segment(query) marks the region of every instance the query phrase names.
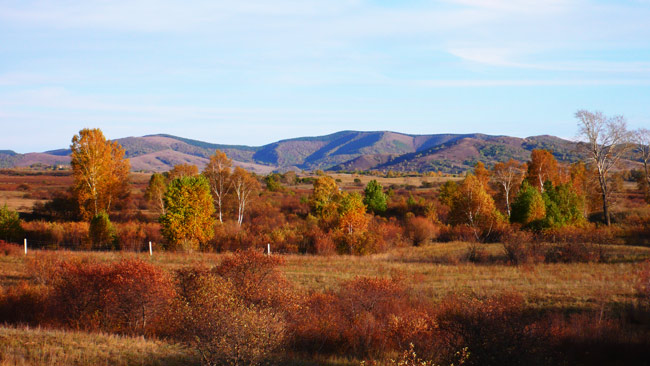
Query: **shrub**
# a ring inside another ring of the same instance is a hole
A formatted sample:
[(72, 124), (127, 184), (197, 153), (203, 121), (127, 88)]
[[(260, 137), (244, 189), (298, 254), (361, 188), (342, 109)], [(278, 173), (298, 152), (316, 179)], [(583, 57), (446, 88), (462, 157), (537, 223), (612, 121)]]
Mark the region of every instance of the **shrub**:
[(120, 333), (135, 334), (151, 333), (158, 325), (166, 307), (173, 296), (173, 283), (164, 271), (148, 263), (138, 260), (124, 260), (117, 263), (109, 264), (75, 261), (62, 262), (56, 273), (57, 277), (52, 283), (52, 312), (64, 325), (87, 330), (101, 330)]
[(6, 204), (0, 208), (0, 239), (2, 239), (11, 242), (17, 242), (23, 238), (23, 231), (21, 226), (21, 222), (18, 213), (9, 209)]
[(179, 328), (173, 329), (172, 335), (184, 341), (195, 348), (201, 355), (205, 364), (210, 365), (257, 365), (268, 359), (283, 344), (285, 329), (284, 321), (270, 309), (266, 309), (247, 303), (239, 297), (233, 283), (215, 274), (200, 270), (187, 270), (178, 275), (179, 296), (174, 307), (174, 323)]
[(105, 212), (101, 212), (92, 218), (89, 228), (89, 237), (94, 249), (114, 249), (115, 245), (115, 231), (111, 222), (108, 216)]
[(587, 244), (579, 242), (569, 242), (553, 245), (552, 245), (546, 253), (545, 260), (548, 263), (572, 263), (579, 262), (583, 263), (603, 261), (605, 258), (601, 247), (597, 245)]
[(45, 320), (45, 316), (49, 313), (49, 309), (47, 305), (48, 291), (46, 287), (30, 285), (24, 282), (22, 282), (17, 285), (4, 288), (0, 288), (0, 323), (25, 324), (38, 325)]
[(22, 253), (23, 253), (23, 249), (19, 245), (13, 244), (8, 243), (2, 240), (0, 240), (0, 254), (2, 254), (6, 256), (13, 255), (18, 255)]
[(516, 229), (503, 236), (504, 252), (509, 263), (516, 265), (527, 263), (537, 263), (544, 260), (544, 251), (542, 246), (534, 241), (534, 237), (532, 233), (527, 231), (521, 231)]
[(431, 240), (437, 238), (439, 231), (437, 226), (428, 218), (414, 216), (407, 219), (405, 227), (405, 234), (411, 241), (415, 246), (425, 244)]
[(447, 342), (447, 357), (451, 357), (454, 351), (467, 347), (472, 356), (467, 360), (467, 365), (532, 365), (544, 362), (543, 347), (545, 343), (545, 334), (539, 330), (534, 321), (527, 316), (524, 311), (524, 302), (522, 297), (514, 294), (506, 294), (496, 297), (488, 298), (483, 300), (463, 298), (453, 296), (446, 299), (438, 306), (436, 317), (443, 337)]

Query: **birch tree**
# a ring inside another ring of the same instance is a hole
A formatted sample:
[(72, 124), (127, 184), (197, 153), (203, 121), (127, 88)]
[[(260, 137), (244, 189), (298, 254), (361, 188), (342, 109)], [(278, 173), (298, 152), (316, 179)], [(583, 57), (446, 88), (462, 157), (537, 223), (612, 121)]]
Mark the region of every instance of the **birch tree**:
[(611, 117), (606, 116), (600, 111), (592, 112), (584, 110), (578, 110), (575, 115), (578, 120), (579, 138), (583, 139), (584, 143), (578, 145), (588, 152), (588, 159), (595, 167), (598, 175), (598, 179), (601, 190), (603, 205), (603, 212), (607, 226), (611, 224), (609, 208), (609, 202), (611, 198), (610, 182), (609, 181), (611, 171), (617, 167), (623, 157), (632, 147), (630, 140), (631, 136), (627, 129), (625, 117), (618, 115)]
[(113, 203), (119, 197), (128, 194), (128, 177), (130, 166), (129, 160), (124, 158), (124, 150), (118, 143), (106, 140), (100, 129), (83, 129), (73, 137), (71, 147), (71, 164), (73, 171), (74, 184), (73, 189), (80, 208), (80, 212), (83, 218), (88, 220), (101, 212), (109, 213)]
[(492, 176), (493, 181), (502, 189), (503, 197), (505, 201), (505, 206), (508, 217), (511, 215), (511, 205), (510, 201), (515, 189), (521, 183), (522, 168), (520, 163), (512, 159), (505, 163), (499, 162), (493, 167)]
[(231, 188), (231, 174), (232, 160), (227, 157), (225, 153), (218, 150), (216, 150), (214, 155), (211, 156), (209, 162), (202, 173), (208, 180), (213, 197), (218, 216), (219, 222), (223, 223), (222, 213), (223, 209), (223, 205), (225, 197), (229, 192)]
[(233, 172), (231, 180), (232, 182), (232, 186), (237, 198), (237, 211), (238, 213), (237, 220), (239, 227), (242, 224), (246, 207), (253, 192), (259, 188), (259, 183), (252, 175), (242, 168), (236, 167)]

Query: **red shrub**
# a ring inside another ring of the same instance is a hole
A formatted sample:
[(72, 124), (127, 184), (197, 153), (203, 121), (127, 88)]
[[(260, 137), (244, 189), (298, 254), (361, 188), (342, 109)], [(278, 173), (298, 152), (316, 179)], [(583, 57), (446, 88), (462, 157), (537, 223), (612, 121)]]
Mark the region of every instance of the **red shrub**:
[(71, 327), (92, 330), (103, 330), (121, 333), (136, 334), (150, 333), (155, 329), (156, 325), (173, 295), (173, 285), (168, 275), (159, 268), (140, 260), (124, 260), (118, 263), (108, 264), (73, 262), (62, 262), (52, 289), (52, 312), (58, 316), (60, 322)]
[(49, 310), (47, 305), (48, 295), (47, 287), (41, 286), (36, 286), (21, 282), (20, 284), (2, 289), (0, 287), (0, 323), (23, 324), (38, 325), (43, 322), (47, 322), (46, 315), (49, 315)]
[(291, 291), (290, 284), (276, 267), (284, 263), (284, 259), (276, 255), (267, 255), (252, 249), (245, 251), (239, 251), (233, 254), (226, 255), (220, 264), (212, 270), (226, 280), (231, 281), (237, 294), (247, 303), (265, 307), (281, 308), (288, 303), (291, 298)]

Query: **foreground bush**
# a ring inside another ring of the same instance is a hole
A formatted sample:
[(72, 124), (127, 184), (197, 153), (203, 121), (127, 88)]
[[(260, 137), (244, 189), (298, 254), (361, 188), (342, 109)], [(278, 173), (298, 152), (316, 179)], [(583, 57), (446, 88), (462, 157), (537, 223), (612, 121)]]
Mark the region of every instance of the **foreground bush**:
[(174, 294), (173, 284), (167, 273), (152, 265), (140, 260), (124, 260), (115, 264), (87, 263), (78, 261), (62, 262), (56, 272), (56, 278), (52, 280), (51, 305), (51, 313), (60, 323), (76, 329), (97, 330), (129, 334), (144, 334), (154, 332)]
[(178, 272), (179, 295), (174, 305), (173, 314), (174, 326), (169, 330), (170, 336), (179, 339), (192, 346), (201, 354), (204, 364), (209, 365), (257, 365), (271, 357), (281, 346), (284, 340), (285, 326), (282, 318), (271, 309), (249, 304), (238, 296), (233, 283), (213, 273), (203, 270), (189, 270)]

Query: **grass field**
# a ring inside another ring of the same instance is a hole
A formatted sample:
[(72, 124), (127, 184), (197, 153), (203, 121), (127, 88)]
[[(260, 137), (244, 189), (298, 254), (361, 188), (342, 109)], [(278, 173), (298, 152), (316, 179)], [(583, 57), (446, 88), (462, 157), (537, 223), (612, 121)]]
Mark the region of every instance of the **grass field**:
[(145, 366), (167, 365), (171, 366), (192, 365), (199, 365), (200, 361), (197, 354), (179, 345), (156, 340), (104, 334), (92, 334), (81, 332), (50, 330), (38, 328), (0, 326), (0, 366), (39, 365), (75, 365), (116, 366), (138, 365)]
[[(342, 282), (360, 276), (383, 277), (396, 276), (403, 277), (406, 283), (426, 296), (437, 300), (451, 293), (457, 293), (487, 296), (509, 291), (522, 294), (532, 307), (576, 308), (587, 309), (608, 305), (615, 306), (634, 300), (634, 282), (642, 261), (650, 258), (650, 248), (627, 246), (604, 246), (611, 259), (608, 263), (563, 263), (523, 265), (457, 263), (466, 252), (469, 244), (460, 242), (436, 243), (420, 247), (397, 248), (385, 253), (362, 257), (352, 256), (329, 256), (285, 255), (286, 263), (280, 268), (296, 286), (309, 290), (335, 289)], [(116, 261), (123, 257), (139, 257), (170, 270), (197, 264), (209, 265), (218, 263), (222, 255), (207, 253), (154, 253), (153, 258), (146, 254), (107, 252), (54, 252), (37, 250), (28, 252), (27, 258), (37, 258), (50, 255), (59, 258), (67, 257), (90, 256), (102, 261)], [(25, 264), (25, 255), (19, 254), (0, 256), (0, 283), (4, 286), (31, 280)], [(502, 255), (503, 247), (499, 244), (482, 244), (487, 254), (495, 256)]]

